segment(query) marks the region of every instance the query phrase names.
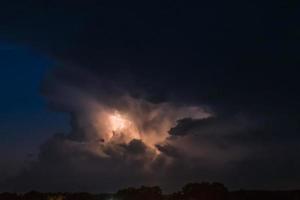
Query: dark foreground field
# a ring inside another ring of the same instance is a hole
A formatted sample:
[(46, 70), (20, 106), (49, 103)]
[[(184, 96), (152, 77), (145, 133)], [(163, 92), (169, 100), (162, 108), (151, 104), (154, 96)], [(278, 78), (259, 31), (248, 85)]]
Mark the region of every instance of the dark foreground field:
[(228, 191), (226, 187), (219, 183), (191, 183), (184, 186), (180, 191), (169, 194), (163, 194), (160, 187), (147, 187), (143, 186), (139, 188), (128, 188), (120, 190), (118, 192), (111, 194), (100, 194), (78, 193), (42, 193), (34, 191), (29, 192), (24, 194), (8, 193), (0, 193), (0, 200), (300, 200), (300, 190), (286, 191), (266, 191), (260, 190), (254, 191), (246, 190), (232, 191)]

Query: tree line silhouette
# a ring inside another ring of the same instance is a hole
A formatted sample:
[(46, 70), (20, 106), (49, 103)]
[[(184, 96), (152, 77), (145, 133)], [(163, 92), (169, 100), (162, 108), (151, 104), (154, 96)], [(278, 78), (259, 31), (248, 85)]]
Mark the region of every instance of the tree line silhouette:
[(36, 191), (32, 191), (24, 194), (10, 193), (0, 193), (0, 200), (300, 200), (300, 190), (286, 191), (251, 191), (247, 190), (229, 191), (223, 184), (219, 183), (212, 183), (205, 182), (201, 183), (190, 183), (184, 186), (180, 191), (169, 194), (164, 194), (159, 186), (149, 187), (144, 186), (137, 188), (129, 187), (131, 188), (122, 189), (115, 193), (111, 194), (101, 194), (79, 193), (41, 193)]

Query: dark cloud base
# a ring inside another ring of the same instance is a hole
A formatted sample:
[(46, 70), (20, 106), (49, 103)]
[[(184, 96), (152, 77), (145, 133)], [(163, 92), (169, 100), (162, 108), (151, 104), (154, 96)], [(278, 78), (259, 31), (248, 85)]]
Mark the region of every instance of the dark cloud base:
[[(44, 3), (33, 1), (29, 3), (3, 3), (0, 14), (4, 27), (0, 34), (5, 40), (27, 44), (48, 55), (60, 64), (53, 73), (47, 74), (41, 90), (51, 109), (68, 113), (71, 117), (72, 130), (68, 133), (55, 135), (42, 145), (37, 160), (20, 174), (2, 184), (1, 190), (24, 191), (35, 189), (43, 191), (109, 191), (129, 185), (158, 184), (169, 190), (174, 190), (186, 182), (208, 180), (223, 182), (231, 188), (251, 188), (282, 189), (298, 187), (300, 178), (299, 167), (299, 107), (299, 33), (299, 4), (295, 1), (250, 2), (232, 1), (204, 2), (192, 4), (181, 1), (162, 3), (115, 4), (103, 4), (98, 1), (81, 4), (64, 1)], [(171, 103), (177, 108), (183, 105), (199, 106), (213, 115), (208, 119), (180, 118), (176, 126), (170, 129), (166, 140), (149, 149), (145, 141), (135, 140), (128, 143), (111, 143), (106, 145), (98, 144), (102, 139), (94, 140), (97, 133), (87, 117), (91, 110), (86, 103), (88, 98), (92, 98), (108, 107), (113, 106), (121, 108), (125, 102), (119, 100), (125, 95), (156, 105)], [(160, 151), (158, 157), (153, 151)]]

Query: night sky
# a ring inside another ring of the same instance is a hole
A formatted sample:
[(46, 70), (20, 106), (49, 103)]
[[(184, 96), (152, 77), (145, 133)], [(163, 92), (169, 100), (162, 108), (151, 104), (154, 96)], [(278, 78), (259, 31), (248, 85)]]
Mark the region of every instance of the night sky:
[(299, 88), (300, 6), (297, 1), (197, 1), (160, 1), (138, 2), (118, 1), (108, 3), (96, 0), (80, 1), (32, 1), (9, 1), (0, 3), (0, 87), (1, 91), (0, 106), (0, 191), (10, 191), (21, 192), (33, 190), (48, 191), (69, 191), (110, 192), (123, 187), (145, 185), (160, 185), (166, 191), (173, 191), (188, 182), (201, 181), (215, 181), (222, 182), (231, 189), (245, 188), (250, 189), (299, 189), (300, 181), (300, 99)]

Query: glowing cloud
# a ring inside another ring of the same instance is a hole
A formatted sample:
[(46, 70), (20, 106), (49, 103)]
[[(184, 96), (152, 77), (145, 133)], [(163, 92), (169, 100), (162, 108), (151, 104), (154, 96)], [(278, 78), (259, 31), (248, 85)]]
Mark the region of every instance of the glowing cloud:
[(163, 103), (155, 104), (142, 99), (133, 98), (127, 95), (127, 96), (120, 97), (116, 103), (112, 105), (108, 105), (104, 102), (89, 99), (85, 101), (83, 108), (85, 109), (85, 115), (81, 114), (77, 117), (81, 118), (83, 133), (84, 134), (88, 135), (92, 132), (96, 133), (89, 139), (92, 141), (100, 141), (105, 145), (109, 145), (109, 143), (120, 144), (127, 144), (134, 140), (141, 140), (144, 144), (153, 149), (156, 149), (156, 145), (165, 141), (169, 136), (168, 132), (172, 127), (176, 125), (177, 120), (188, 117), (196, 119), (201, 119), (209, 117), (213, 114), (199, 107), (191, 106), (182, 106), (174, 105), (171, 103)]
[(115, 113), (110, 116), (111, 125), (114, 132), (121, 132), (125, 129), (131, 125), (131, 122), (128, 120), (126, 118), (116, 111)]

